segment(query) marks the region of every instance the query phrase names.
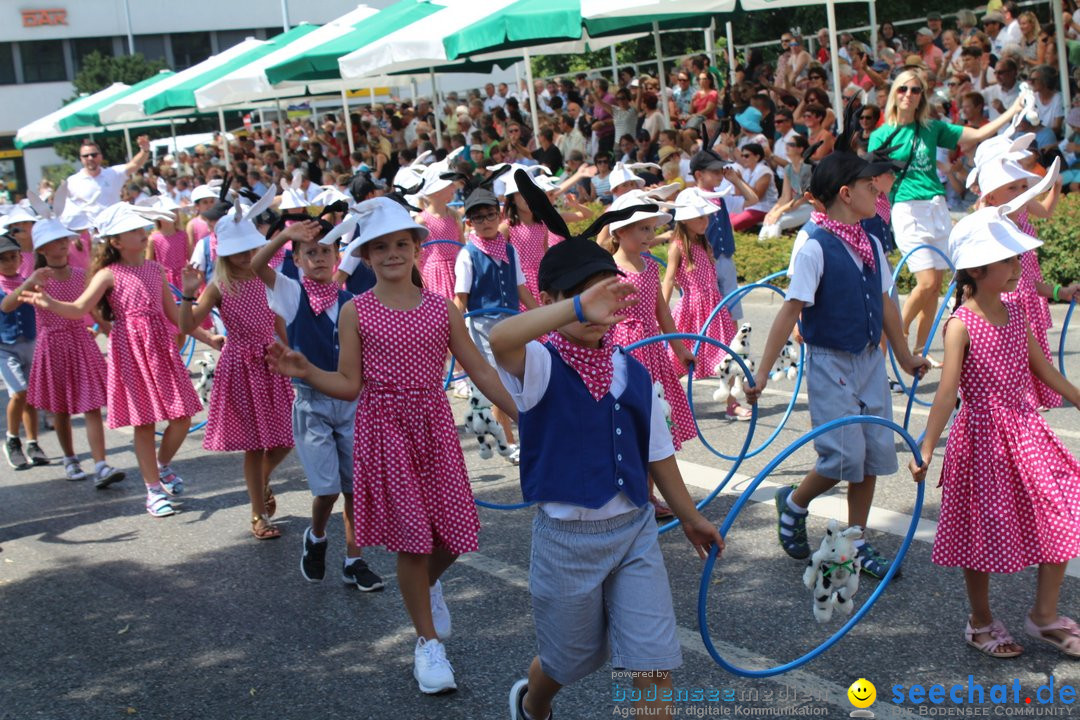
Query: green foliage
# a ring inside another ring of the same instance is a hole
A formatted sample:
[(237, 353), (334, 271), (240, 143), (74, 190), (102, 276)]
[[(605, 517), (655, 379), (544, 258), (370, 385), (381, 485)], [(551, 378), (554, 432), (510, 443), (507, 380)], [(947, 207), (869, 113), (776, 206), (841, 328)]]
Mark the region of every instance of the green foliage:
[[(740, 284), (752, 283), (766, 276), (788, 267), (794, 242), (794, 235), (784, 235), (778, 238), (761, 241), (756, 234), (742, 233), (735, 233), (736, 250), (734, 260)], [(787, 281), (785, 276), (771, 281), (781, 287), (787, 287)]]
[(1039, 237), (1044, 243), (1038, 250), (1039, 259), (1045, 280), (1049, 283), (1069, 284), (1080, 280), (1080, 253), (1077, 248), (1078, 230), (1080, 226), (1080, 194), (1072, 193), (1064, 196), (1058, 204), (1052, 217), (1044, 220), (1036, 220), (1035, 224)]
[(58, 187), (65, 179), (76, 171), (76, 167), (72, 164), (68, 163), (58, 163), (51, 165), (46, 165), (42, 167), (42, 174), (43, 178), (51, 182), (54, 187)]

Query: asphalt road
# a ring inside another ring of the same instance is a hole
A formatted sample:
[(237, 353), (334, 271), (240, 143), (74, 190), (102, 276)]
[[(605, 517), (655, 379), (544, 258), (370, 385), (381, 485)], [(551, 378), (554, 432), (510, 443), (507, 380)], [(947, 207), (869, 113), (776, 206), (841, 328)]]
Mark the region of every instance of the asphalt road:
[[(263, 543), (250, 538), (240, 455), (203, 452), (200, 433), (191, 434), (173, 465), (188, 482), (179, 515), (161, 520), (146, 516), (129, 433), (109, 431), (110, 463), (129, 471), (129, 479), (105, 491), (64, 480), (60, 465), (19, 472), (0, 468), (0, 719), (194, 718), (505, 718), (507, 689), (524, 673), (535, 649), (528, 591), (530, 511), (481, 510), (480, 552), (462, 558), (443, 578), (455, 629), (448, 647), (460, 690), (440, 698), (420, 695), (410, 674), (414, 636), (394, 581), (394, 557), (379, 549), (368, 550), (369, 563), (388, 581), (384, 592), (363, 595), (340, 584), (335, 571), (343, 554), (340, 515), (332, 522), (328, 580), (307, 584), (298, 571), (300, 543), (311, 499), (294, 454), (285, 461), (275, 477), (283, 539)], [(678, 703), (679, 717), (846, 717), (852, 708), (845, 691), (860, 676), (877, 685), (876, 717), (920, 716), (919, 704), (894, 704), (895, 687), (963, 684), (957, 696), (967, 700), (968, 682), (985, 686), (983, 705), (922, 704), (923, 711), (976, 711), (991, 717), (1035, 710), (1065, 715), (1072, 705), (1040, 705), (1051, 675), (1057, 688), (1080, 685), (1080, 665), (1030, 641), (1022, 658), (1006, 661), (988, 659), (963, 644), (966, 606), (960, 571), (935, 567), (929, 557), (940, 492), (929, 482), (917, 537), (904, 564), (904, 576), (885, 590), (875, 608), (836, 647), (798, 670), (775, 678), (747, 679), (722, 671), (703, 649), (698, 629), (697, 601), (702, 565), (678, 529), (662, 537), (685, 659), (674, 684), (691, 699)], [(708, 627), (727, 659), (752, 669), (776, 665), (809, 651), (840, 626), (813, 621), (810, 595), (801, 584), (802, 563), (789, 559), (777, 548), (770, 485), (796, 481), (812, 465), (814, 453), (805, 448), (784, 463), (736, 521), (709, 588)], [(566, 720), (628, 716), (627, 680), (606, 668), (558, 695), (554, 716)], [(910, 521), (916, 492), (906, 473), (880, 480), (871, 523), (878, 548), (893, 554)], [(743, 463), (728, 489), (705, 509), (719, 524), (753, 474), (810, 427), (804, 394), (772, 445)], [(520, 500), (516, 469), (500, 458), (480, 460), (468, 442), (466, 453), (477, 498), (506, 503)], [(993, 579), (994, 611), (1023, 642), (1022, 618), (1034, 595), (1034, 569)], [(732, 467), (693, 440), (678, 456), (691, 493), (702, 498)], [(705, 437), (727, 454), (740, 447), (748, 425), (721, 420), (708, 383), (697, 383), (695, 394)], [(763, 401), (755, 446), (778, 424), (793, 384), (780, 381)], [(1045, 417), (1074, 454), (1080, 452), (1080, 416), (1069, 408), (1049, 411)], [(811, 540), (816, 546), (828, 517), (845, 518), (842, 490), (812, 506)], [(745, 305), (760, 347), (776, 303), (754, 295)], [(1077, 616), (1080, 566), (1074, 566), (1065, 582), (1061, 611)], [(1080, 379), (1080, 330), (1074, 328), (1068, 367)], [(993, 684), (1009, 684), (1007, 705), (990, 704)], [(856, 603), (864, 603), (877, 583), (865, 578)], [(1052, 343), (1055, 348), (1064, 308), (1056, 308)], [(57, 456), (55, 437), (45, 432), (41, 445)], [(76, 427), (77, 447), (88, 457), (82, 425)], [(911, 418), (916, 431), (925, 423), (925, 407)], [(934, 388), (930, 381), (918, 393), (928, 400)], [(897, 418), (902, 418), (904, 398), (896, 397)], [(453, 401), (459, 419), (465, 404)]]

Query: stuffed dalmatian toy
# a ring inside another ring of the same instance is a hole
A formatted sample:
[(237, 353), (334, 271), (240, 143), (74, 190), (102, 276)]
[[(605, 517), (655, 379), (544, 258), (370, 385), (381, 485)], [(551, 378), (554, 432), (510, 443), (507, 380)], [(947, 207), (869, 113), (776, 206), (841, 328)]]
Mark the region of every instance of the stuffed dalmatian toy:
[[(721, 386), (713, 393), (713, 399), (718, 402), (727, 402), (731, 396), (746, 399), (746, 379), (741, 368), (731, 357), (726, 355), (722, 361), (716, 366), (715, 371), (721, 379)], [(756, 363), (750, 354), (750, 338), (752, 330), (752, 324), (747, 322), (742, 325), (730, 344), (731, 350), (742, 359), (751, 373), (755, 373)]]
[(814, 599), (813, 612), (818, 623), (825, 623), (831, 620), (834, 608), (847, 617), (854, 609), (853, 599), (858, 589), (861, 565), (854, 543), (864, 535), (860, 527), (851, 527), (840, 532), (837, 519), (830, 519), (819, 549), (812, 555), (804, 572), (803, 581), (807, 588), (812, 590)]
[[(471, 395), (469, 402), (469, 408), (465, 415), (464, 422), (466, 432), (476, 437), (479, 444), (479, 453), (481, 458), (488, 459), (492, 457), (496, 448), (499, 454), (505, 457), (512, 455), (512, 449), (508, 446), (503, 428), (493, 417), (492, 404), (470, 380), (468, 384)], [(494, 443), (488, 438), (490, 434), (494, 439)]]
[(663, 386), (658, 380), (653, 383), (653, 390), (654, 394), (658, 399), (661, 407), (663, 411), (665, 420), (670, 431), (673, 426), (673, 422), (671, 416), (671, 405), (666, 401)]
[(208, 403), (212, 388), (214, 374), (216, 367), (216, 359), (210, 352), (204, 351), (202, 360), (198, 361), (197, 365), (200, 369), (200, 375), (195, 387), (197, 393), (204, 404)]
[(798, 371), (799, 352), (798, 345), (790, 339), (786, 341), (770, 374), (770, 380), (776, 381), (786, 377), (789, 380), (793, 380), (797, 377)]

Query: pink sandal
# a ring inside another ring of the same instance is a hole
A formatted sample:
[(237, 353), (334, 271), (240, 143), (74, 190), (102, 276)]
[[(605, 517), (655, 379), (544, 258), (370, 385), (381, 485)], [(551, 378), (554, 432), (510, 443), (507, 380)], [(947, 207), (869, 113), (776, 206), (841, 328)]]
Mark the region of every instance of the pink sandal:
[[(1001, 650), (1004, 646), (1017, 645), (1000, 620), (994, 620), (988, 626), (973, 628), (969, 618), (965, 632), (965, 637), (967, 644), (992, 657), (1001, 659), (1014, 658), (1022, 654), (1023, 650)], [(982, 634), (989, 634), (991, 638), (983, 641), (975, 641), (975, 637)]]
[[(1068, 657), (1080, 658), (1080, 626), (1071, 618), (1064, 616), (1059, 616), (1055, 621), (1043, 626), (1036, 625), (1030, 616), (1025, 616), (1025, 631), (1028, 635), (1051, 645)], [(1052, 633), (1058, 630), (1066, 631), (1067, 635), (1063, 638), (1058, 637)]]

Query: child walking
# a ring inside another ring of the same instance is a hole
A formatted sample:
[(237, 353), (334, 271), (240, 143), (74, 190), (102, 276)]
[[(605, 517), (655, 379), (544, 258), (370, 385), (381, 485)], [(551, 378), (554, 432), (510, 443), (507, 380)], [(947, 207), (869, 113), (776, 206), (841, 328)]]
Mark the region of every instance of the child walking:
[[(383, 580), (368, 568), (354, 535), (352, 484), (353, 427), (357, 402), (331, 398), (296, 378), (293, 383), (292, 427), (298, 454), (313, 497), (311, 523), (303, 535), (300, 569), (303, 577), (311, 583), (324, 579), (327, 543), (326, 528), (339, 495), (344, 495), (346, 556), (342, 568), (342, 581), (365, 592), (383, 589)], [(265, 284), (268, 307), (285, 321), (289, 348), (303, 354), (319, 369), (332, 372), (337, 368), (339, 351), (338, 322), (341, 310), (353, 296), (332, 282), (337, 253), (335, 244), (314, 242), (331, 229), (327, 222), (306, 221), (296, 223), (274, 236), (254, 254), (252, 269)], [(288, 242), (292, 243), (294, 259), (304, 275), (299, 282), (270, 267), (271, 258)]]
[(941, 566), (962, 567), (971, 611), (964, 634), (967, 644), (995, 658), (1017, 657), (1023, 651), (991, 609), (989, 593), (990, 573), (1012, 573), (1033, 565), (1039, 566), (1034, 604), (1024, 619), (1025, 633), (1071, 657), (1080, 657), (1080, 628), (1075, 621), (1058, 613), (1059, 594), (1068, 562), (1080, 552), (1080, 464), (1055, 436), (1026, 393), (1016, 391), (1017, 385), (1029, 386), (1034, 376), (1079, 407), (1080, 391), (1061, 376), (1045, 358), (1018, 304), (1002, 300), (1002, 293), (1013, 292), (1022, 274), (1021, 256), (1042, 244), (1022, 231), (1007, 217), (1047, 188), (1049, 177), (1002, 206), (978, 210), (956, 224), (949, 239), (957, 280), (956, 308), (946, 326), (944, 366), (922, 444), (923, 466), (909, 465), (916, 482), (923, 481), (958, 394), (962, 400), (947, 441), (939, 485), (942, 489), (941, 511), (931, 559)]
[[(458, 212), (447, 206), (457, 189), (453, 179), (441, 177), (444, 173), (435, 168), (426, 173), (424, 186), (419, 194), (423, 208), (416, 221), (429, 230), (429, 241), (450, 241), (463, 244), (461, 219)], [(419, 264), (424, 287), (448, 299), (453, 300), (455, 280), (454, 266), (460, 248), (448, 242), (440, 242), (422, 249)]]
[[(812, 213), (808, 240), (794, 252), (790, 285), (784, 304), (773, 322), (748, 399), (755, 403), (768, 382), (771, 369), (801, 314), (806, 351), (807, 380), (812, 424), (817, 427), (839, 417), (869, 414), (891, 419), (892, 409), (880, 339), (884, 330), (902, 368), (913, 375), (927, 364), (924, 358), (912, 356), (902, 336), (898, 311), (889, 298), (892, 283), (883, 251), (877, 239), (867, 233), (859, 222), (876, 214), (873, 178), (887, 170), (886, 166), (868, 163), (855, 154), (834, 152), (816, 167), (809, 190), (827, 211)], [(842, 481), (847, 483), (848, 524), (865, 528), (878, 475), (894, 473), (898, 466), (894, 440), (889, 429), (874, 425), (853, 425), (819, 436), (814, 443), (819, 460), (797, 487), (781, 487), (776, 494), (779, 542), (790, 558), (805, 559), (811, 554), (805, 526), (810, 502)], [(863, 539), (856, 542), (863, 572), (880, 579), (887, 573), (891, 563)]]
[[(720, 196), (694, 187), (681, 192), (676, 199), (674, 217), (677, 223), (668, 252), (668, 264), (663, 283), (663, 303), (669, 306), (674, 287), (679, 286), (682, 295), (671, 312), (676, 331), (682, 333), (698, 333), (721, 300), (711, 250), (705, 235), (711, 215), (719, 212), (720, 207), (711, 202), (711, 198)], [(702, 344), (694, 368), (694, 379), (712, 377), (725, 355), (722, 350), (712, 345)], [(718, 313), (705, 333), (727, 345), (734, 338), (737, 328), (726, 307)], [(731, 396), (726, 411), (727, 418), (748, 420), (752, 414)], [(670, 355), (677, 373), (682, 376), (687, 370), (681, 359), (671, 351)], [(687, 350), (691, 349), (689, 341), (681, 341)]]
[[(156, 518), (176, 513), (169, 498), (183, 493), (183, 481), (169, 465), (187, 434), (191, 417), (202, 408), (173, 340), (179, 323), (177, 307), (160, 264), (146, 260), (147, 229), (160, 214), (148, 208), (139, 208), (120, 202), (101, 212), (96, 219), (98, 234), (105, 239), (94, 262), (91, 279), (83, 293), (74, 301), (63, 302), (42, 291), (21, 293), (23, 299), (65, 318), (78, 321), (97, 306), (103, 318), (112, 323), (108, 346), (107, 383), (108, 426), (112, 429), (134, 425), (134, 449), (147, 491), (146, 511)], [(223, 340), (200, 329), (191, 334), (207, 344), (219, 349)], [(159, 447), (155, 452), (155, 423), (168, 422)]]
[(276, 344), (268, 357), (280, 372), (298, 378), (320, 392), (346, 401), (359, 397), (355, 419), (353, 499), (357, 546), (382, 545), (397, 555), (397, 573), (402, 596), (418, 637), (415, 648), (413, 674), (422, 692), (432, 694), (456, 689), (456, 681), (443, 644), (453, 629), (439, 579), (461, 553), (476, 551), (479, 523), (453, 415), (442, 387), (444, 357), (451, 351), (483, 394), (512, 414), (517, 414), (493, 367), (487, 365), (472, 341), (459, 311), (448, 300), (422, 288), (415, 262), (427, 230), (415, 224), (401, 205), (386, 197), (360, 203), (353, 218), (344, 221), (354, 227), (362, 218), (359, 252), (378, 277), (374, 288), (341, 307), (339, 364), (336, 373), (320, 369), (301, 353)]
[(257, 540), (277, 539), (282, 533), (270, 520), (276, 511), (276, 499), (270, 486), (270, 476), (294, 445), (290, 417), (293, 395), (289, 380), (271, 371), (263, 360), (267, 347), (285, 335), (283, 324), (269, 307), (263, 283), (251, 268), (254, 251), (267, 243), (252, 222), (274, 199), (270, 192), (248, 209), (237, 204), (214, 226), (218, 242), (214, 279), (207, 283), (194, 308), (195, 296), (201, 283), (200, 272), (185, 266), (180, 311), (180, 332), (191, 333), (217, 306), (227, 333), (227, 341), (216, 366), (203, 445), (204, 449), (220, 452), (244, 452), (244, 477), (251, 507), (251, 532)]
[[(634, 684), (644, 696), (672, 687), (671, 671), (682, 664), (670, 588), (660, 547), (646, 476), (651, 475), (682, 521), (687, 538), (702, 558), (712, 543), (724, 549), (718, 530), (698, 512), (680, 477), (666, 420), (646, 367), (611, 342), (610, 330), (637, 301), (633, 286), (619, 281), (620, 270), (612, 256), (590, 240), (572, 237), (548, 251), (538, 272), (543, 307), (505, 320), (493, 329), (491, 340), (501, 376), (519, 409), (523, 444), (521, 479), (523, 497), (539, 504), (533, 523), (530, 586), (538, 651), (525, 678), (516, 682), (509, 692), (509, 716), (515, 720), (543, 720), (552, 717), (552, 703), (559, 690), (591, 674), (610, 659), (613, 668), (635, 671)], [(640, 701), (638, 709), (666, 711), (663, 701)], [(547, 334), (547, 344), (533, 340)]]
[(187, 264), (190, 253), (187, 233), (180, 226), (176, 216), (179, 206), (166, 194), (158, 195), (154, 207), (169, 215), (155, 221), (155, 230), (151, 233), (147, 247), (147, 259), (158, 262), (165, 267), (169, 284), (178, 289), (182, 287), (182, 269)]

